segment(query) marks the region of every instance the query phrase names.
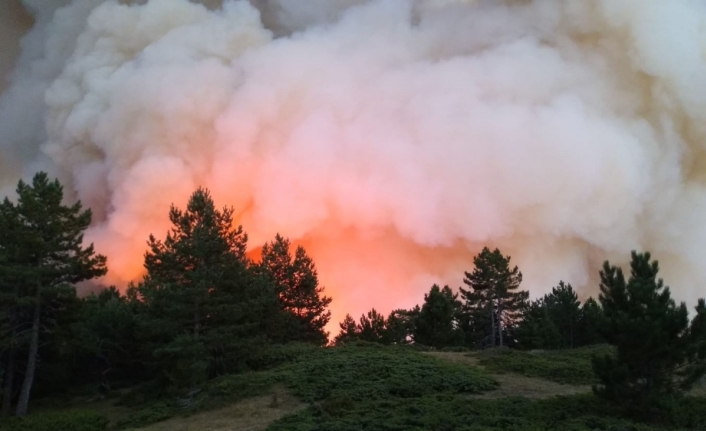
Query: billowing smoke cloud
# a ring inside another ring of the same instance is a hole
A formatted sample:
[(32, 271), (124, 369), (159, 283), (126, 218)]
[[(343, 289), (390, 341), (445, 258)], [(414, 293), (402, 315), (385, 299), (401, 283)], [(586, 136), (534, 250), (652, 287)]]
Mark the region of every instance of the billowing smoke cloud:
[(491, 0), (265, 0), (194, 3), (183, 0), (128, 2), (93, 0), (26, 1), (37, 22), (25, 38), (10, 84), (0, 98), (1, 185), (10, 191), (18, 177), (42, 168), (62, 177), (71, 192), (92, 208), (97, 217), (88, 237), (109, 257), (109, 282), (122, 284), (139, 276), (147, 234), (166, 232), (168, 204), (182, 205), (198, 184), (210, 188), (219, 204), (232, 205), (255, 245), (281, 232), (311, 251), (334, 303), (335, 322), (349, 311), (357, 314), (374, 306), (384, 311), (417, 303), (433, 281), (461, 285), (462, 271), (472, 268), (472, 257), (483, 245), (498, 246), (524, 270), (526, 285), (538, 296), (562, 278), (581, 288), (585, 296), (595, 292), (597, 270), (604, 259), (625, 265), (631, 249), (649, 249), (662, 263), (665, 278), (680, 299), (694, 300), (706, 284), (706, 265), (701, 261), (706, 232), (706, 3), (701, 0)]

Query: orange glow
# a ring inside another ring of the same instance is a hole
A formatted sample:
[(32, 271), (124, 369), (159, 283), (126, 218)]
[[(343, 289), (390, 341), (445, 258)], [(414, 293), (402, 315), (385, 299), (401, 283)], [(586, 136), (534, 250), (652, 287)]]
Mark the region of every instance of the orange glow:
[[(332, 317), (327, 329), (332, 337), (338, 333), (338, 324), (348, 312), (357, 319), (363, 313), (373, 308), (386, 314), (396, 308), (408, 308), (423, 301), (423, 294), (435, 283), (449, 283), (455, 287), (461, 283), (462, 274), (457, 268), (466, 266), (475, 252), (462, 246), (428, 248), (420, 247), (402, 239), (391, 231), (383, 231), (374, 236), (364, 236), (352, 229), (342, 229), (330, 237), (307, 236), (299, 239), (292, 239), (292, 251), (299, 245), (303, 246), (313, 258), (317, 268), (320, 284), (325, 287), (325, 294), (334, 299), (330, 307)], [(170, 227), (166, 220), (154, 221), (134, 229), (143, 232), (143, 241), (112, 242), (112, 246), (106, 250), (103, 238), (97, 237), (97, 250), (108, 255), (109, 273), (102, 281), (103, 285), (114, 284), (123, 290), (130, 281), (139, 281), (144, 274), (143, 259), (149, 232), (153, 232), (157, 238), (163, 238)], [(272, 239), (277, 232), (273, 232), (266, 238), (254, 234), (249, 241), (249, 257), (257, 262), (261, 258), (261, 244)], [(426, 268), (428, 272), (421, 272), (420, 268)]]

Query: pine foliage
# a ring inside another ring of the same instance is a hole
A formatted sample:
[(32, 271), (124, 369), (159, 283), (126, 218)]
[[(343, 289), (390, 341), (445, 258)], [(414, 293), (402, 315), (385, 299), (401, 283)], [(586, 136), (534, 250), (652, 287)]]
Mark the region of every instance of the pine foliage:
[(478, 331), (490, 343), (483, 343), (493, 347), (497, 345), (501, 346), (506, 345), (508, 336), (514, 328), (527, 304), (529, 293), (518, 289), (522, 281), (522, 275), (517, 266), (510, 268), (510, 256), (503, 256), (498, 248), (491, 252), (486, 246), (473, 260), (474, 268), (471, 273), (465, 272), (465, 277), (463, 281), (470, 289), (461, 288), (460, 293), (463, 303), (463, 310), (467, 322), (479, 322), (472, 325), (472, 330)]
[[(73, 284), (104, 275), (107, 271), (106, 258), (95, 253), (93, 245), (83, 247), (83, 233), (89, 226), (92, 215), (90, 210), (83, 210), (80, 202), (67, 206), (62, 204), (64, 197), (63, 188), (57, 180), (50, 181), (46, 173), (40, 172), (34, 176), (31, 185), (20, 180), (17, 187), (17, 204), (6, 198), (0, 206), (0, 287), (4, 301), (8, 306), (3, 317), (8, 333), (12, 359), (18, 338), (25, 334), (28, 352), (23, 381), (17, 404), (16, 414), (21, 417), (26, 414), (35, 377), (39, 350), (40, 338), (64, 310), (67, 303), (76, 297)], [(12, 388), (8, 388), (8, 396), (12, 396)]]
[(324, 330), (331, 317), (328, 307), (332, 301), (330, 297), (324, 296), (324, 287), (319, 285), (317, 272), (314, 262), (308, 255), (303, 247), (297, 246), (293, 257), (290, 251), (291, 247), (291, 241), (277, 234), (273, 241), (265, 244), (262, 249), (262, 260), (259, 266), (259, 271), (273, 283), (280, 303), (280, 307), (287, 317), (280, 334), (282, 339), (300, 341), (323, 345), (328, 342), (328, 333)]
[(668, 396), (687, 389), (703, 374), (703, 357), (698, 354), (699, 347), (698, 342), (702, 334), (700, 313), (690, 328), (686, 304), (676, 305), (671, 296), (670, 289), (657, 277), (659, 270), (658, 262), (651, 260), (651, 254), (632, 252), (630, 277), (626, 279), (620, 268), (611, 265), (606, 261), (600, 274), (600, 300), (605, 317), (601, 329), (602, 336), (617, 348), (616, 355), (594, 358), (594, 371), (603, 383), (595, 389), (597, 394), (612, 401), (631, 404), (635, 408), (645, 408)]
[(415, 320), (414, 330), (412, 334), (412, 339), (418, 344), (439, 348), (458, 344), (459, 337), (458, 326), (456, 319), (460, 304), (458, 300), (458, 294), (454, 294), (448, 286), (441, 288), (437, 285), (433, 285), (428, 294), (424, 295), (424, 302)]

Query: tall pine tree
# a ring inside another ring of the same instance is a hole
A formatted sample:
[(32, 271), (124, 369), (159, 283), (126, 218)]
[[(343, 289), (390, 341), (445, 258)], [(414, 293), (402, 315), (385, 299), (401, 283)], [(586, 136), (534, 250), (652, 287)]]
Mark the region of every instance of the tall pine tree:
[(626, 280), (622, 270), (605, 262), (601, 273), (600, 300), (605, 316), (601, 332), (608, 342), (616, 346), (616, 355), (594, 358), (593, 369), (603, 384), (595, 389), (598, 394), (612, 401), (629, 403), (633, 407), (648, 407), (667, 395), (686, 389), (703, 374), (704, 368), (698, 354), (694, 354), (699, 324), (697, 319), (690, 330), (686, 304), (676, 305), (672, 299), (669, 288), (657, 276), (659, 269), (658, 262), (651, 260), (650, 254), (632, 252), (630, 277)]
[[(2, 225), (12, 225), (12, 230), (4, 232), (0, 237), (3, 258), (0, 270), (1, 284), (5, 293), (16, 296), (16, 303), (24, 305), (10, 312), (12, 321), (16, 324), (23, 309), (28, 312), (28, 356), (16, 411), (17, 416), (23, 416), (27, 413), (30, 396), (35, 379), (43, 320), (52, 314), (61, 312), (62, 299), (72, 300), (75, 296), (73, 284), (106, 274), (106, 257), (96, 254), (92, 244), (87, 247), (83, 247), (83, 233), (91, 223), (91, 210), (83, 210), (80, 201), (70, 206), (63, 205), (63, 188), (57, 180), (50, 181), (45, 173), (41, 172), (35, 175), (31, 184), (20, 181), (17, 188), (18, 199), (16, 205), (6, 198), (2, 205)], [(7, 286), (14, 283), (15, 287), (13, 291), (7, 291)]]
[(362, 315), (359, 320), (358, 331), (360, 339), (364, 341), (382, 343), (385, 341), (386, 321), (385, 317), (373, 308), (373, 309), (366, 314)]
[(604, 339), (600, 334), (600, 328), (602, 324), (603, 316), (603, 311), (597, 301), (590, 296), (584, 303), (581, 308), (578, 333), (581, 346), (605, 343)]
[(474, 269), (472, 273), (465, 272), (464, 282), (470, 289), (460, 289), (461, 296), (464, 302), (463, 307), (466, 318), (470, 321), (484, 321), (487, 317), (490, 346), (505, 345), (505, 337), (518, 321), (522, 311), (527, 304), (529, 293), (518, 289), (522, 281), (522, 274), (517, 267), (510, 268), (510, 257), (503, 256), (497, 248), (491, 252), (486, 246), (474, 259)]
[[(583, 313), (581, 304), (576, 293), (570, 284), (560, 281), (559, 285), (552, 288), (552, 291), (541, 298), (533, 302), (523, 313), (522, 319), (517, 328), (518, 343), (525, 348), (540, 348), (544, 349), (561, 348), (573, 348), (583, 345), (582, 334)], [(596, 304), (592, 299), (589, 304)]]
[(350, 314), (347, 314), (344, 319), (340, 324), (339, 322), (340, 331), (338, 335), (334, 338), (334, 345), (343, 345), (360, 339), (360, 335), (357, 324), (355, 320)]
[(290, 252), (291, 242), (278, 234), (273, 241), (264, 245), (262, 249), (262, 259), (258, 270), (273, 282), (280, 301), (281, 309), (290, 317), (283, 327), (281, 334), (283, 341), (302, 341), (322, 345), (327, 343), (329, 334), (325, 331), (325, 327), (329, 321), (331, 314), (328, 308), (331, 302), (331, 298), (324, 295), (324, 287), (319, 285), (317, 272), (314, 263), (302, 246), (297, 247), (293, 257)]
[(414, 330), (414, 324), (416, 317), (420, 312), (419, 306), (417, 306), (410, 310), (401, 309), (393, 310), (388, 316), (385, 327), (384, 342), (386, 344), (404, 344), (408, 343)]
[(172, 227), (163, 242), (150, 235), (145, 261), (146, 275), (136, 290), (146, 312), (141, 332), (146, 348), (155, 352), (157, 363), (165, 374), (170, 385), (182, 388), (196, 387), (212, 373), (237, 370), (242, 367), (258, 345), (263, 344), (267, 317), (276, 318), (276, 297), (271, 285), (251, 273), (247, 256), (247, 237), (242, 228), (233, 226), (233, 211), (230, 207), (217, 210), (208, 190), (198, 189), (191, 197), (184, 211), (172, 206), (169, 215)]
[(433, 285), (429, 293), (424, 295), (424, 303), (416, 317), (412, 337), (415, 343), (438, 348), (450, 346), (458, 344), (460, 340), (456, 318), (460, 304), (458, 300), (458, 295), (453, 293), (447, 285), (441, 288), (437, 285)]

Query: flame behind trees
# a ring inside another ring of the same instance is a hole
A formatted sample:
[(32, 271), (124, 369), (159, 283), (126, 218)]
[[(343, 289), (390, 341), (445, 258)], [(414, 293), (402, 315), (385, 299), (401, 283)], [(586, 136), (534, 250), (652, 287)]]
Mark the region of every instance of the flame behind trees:
[(254, 263), (247, 256), (247, 235), (240, 226), (233, 227), (233, 209), (217, 210), (208, 190), (198, 189), (190, 199), (184, 212), (173, 206), (170, 211), (172, 228), (163, 242), (150, 235), (145, 261), (146, 275), (139, 285), (132, 288), (145, 310), (144, 332), (155, 346), (156, 359), (171, 385), (187, 389), (196, 387), (214, 373), (241, 371), (256, 353), (271, 342), (300, 341), (326, 345), (328, 334), (322, 331), (330, 316), (327, 307), (332, 299), (322, 296), (324, 288), (319, 286), (314, 264), (300, 246), (292, 259), (289, 240), (278, 235), (272, 243), (264, 245), (262, 262)]

